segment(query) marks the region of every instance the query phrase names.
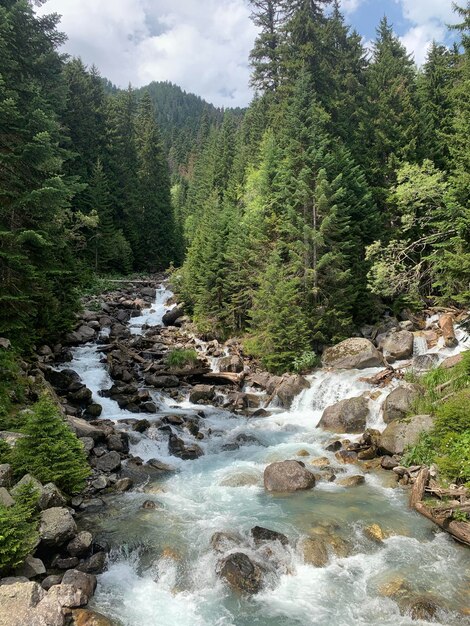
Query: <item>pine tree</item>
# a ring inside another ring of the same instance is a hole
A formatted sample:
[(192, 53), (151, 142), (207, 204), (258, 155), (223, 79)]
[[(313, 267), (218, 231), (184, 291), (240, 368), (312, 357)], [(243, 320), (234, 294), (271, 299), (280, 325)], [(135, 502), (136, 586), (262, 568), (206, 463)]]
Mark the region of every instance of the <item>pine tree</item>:
[(25, 437), (19, 440), (12, 453), (12, 464), (18, 476), (29, 473), (43, 483), (53, 482), (60, 489), (69, 494), (77, 493), (83, 489), (86, 479), (90, 472), (83, 446), (61, 417), (57, 408), (49, 397), (45, 396), (33, 407), (31, 414), (27, 416), (23, 431)]
[(250, 0), (252, 11), (251, 18), (260, 31), (250, 55), (250, 59), (253, 70), (251, 82), (255, 89), (262, 93), (276, 92), (281, 82), (281, 53), (283, 42), (283, 36), (282, 27), (283, 21), (282, 0)]

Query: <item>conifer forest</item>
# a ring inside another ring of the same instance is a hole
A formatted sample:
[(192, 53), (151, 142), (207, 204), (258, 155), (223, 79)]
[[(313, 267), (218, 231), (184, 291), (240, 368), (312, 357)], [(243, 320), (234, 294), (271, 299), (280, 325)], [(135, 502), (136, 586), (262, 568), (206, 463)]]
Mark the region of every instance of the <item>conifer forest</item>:
[[(349, 0), (0, 0), (0, 626), (359, 626), (470, 626), (470, 1), (461, 0)], [(410, 17), (428, 11), (427, 25), (443, 35), (420, 51), (409, 43), (428, 33)], [(370, 38), (352, 26), (361, 10), (374, 15), (375, 36)], [(385, 13), (375, 25), (378, 4), (413, 27), (404, 34)], [(157, 72), (157, 61), (178, 71), (173, 78)], [(445, 24), (438, 3), (445, 3), (453, 21)], [(64, 5), (64, 33), (60, 15), (46, 9)], [(233, 60), (244, 41), (251, 52)], [(194, 95), (182, 77), (201, 85)], [(85, 57), (67, 53), (82, 44)], [(90, 63), (90, 50), (107, 68)]]

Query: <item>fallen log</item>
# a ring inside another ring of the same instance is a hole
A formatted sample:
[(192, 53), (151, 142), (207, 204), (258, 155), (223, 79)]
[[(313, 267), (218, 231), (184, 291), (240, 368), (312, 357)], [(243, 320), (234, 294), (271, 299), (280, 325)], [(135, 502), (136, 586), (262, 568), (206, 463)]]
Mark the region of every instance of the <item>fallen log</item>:
[(203, 375), (203, 379), (206, 381), (218, 382), (224, 384), (241, 385), (244, 379), (245, 375), (242, 371), (242, 373), (221, 372), (219, 373), (208, 373)]
[(421, 502), (424, 496), (426, 487), (429, 479), (430, 473), (429, 469), (427, 467), (423, 467), (419, 472), (414, 482), (410, 497), (410, 507), (415, 508), (417, 503)]
[(377, 386), (381, 385), (385, 385), (389, 383), (394, 377), (400, 377), (395, 370), (391, 368), (388, 368), (384, 370), (371, 377), (363, 377), (359, 378), (359, 381), (368, 383), (369, 384)]
[(451, 520), (447, 518), (443, 519), (436, 517), (428, 507), (422, 502), (417, 502), (415, 508), (417, 511), (454, 537), (458, 541), (470, 547), (470, 522), (463, 522), (455, 520)]
[(469, 494), (469, 490), (464, 487), (455, 489), (447, 489), (439, 487), (434, 484), (431, 484), (426, 487), (426, 492), (430, 494), (434, 495), (440, 498), (447, 497), (462, 497), (460, 496), (467, 497)]

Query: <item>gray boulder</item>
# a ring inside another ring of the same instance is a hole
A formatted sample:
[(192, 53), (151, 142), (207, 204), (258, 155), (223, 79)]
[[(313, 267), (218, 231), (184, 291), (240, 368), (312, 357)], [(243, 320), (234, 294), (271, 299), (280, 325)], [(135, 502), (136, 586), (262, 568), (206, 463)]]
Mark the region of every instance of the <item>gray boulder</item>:
[(66, 504), (66, 498), (60, 491), (53, 483), (47, 483), (42, 489), (38, 504), (41, 509), (43, 510), (54, 507), (64, 507)]
[(66, 339), (67, 342), (72, 345), (86, 343), (92, 341), (96, 336), (96, 331), (88, 325), (83, 324), (76, 330), (72, 332), (67, 334)]
[(54, 547), (54, 548), (62, 546), (66, 542), (71, 540), (77, 533), (77, 526), (69, 510), (62, 507), (54, 507), (41, 512), (39, 533), (41, 541), (45, 546)]
[(30, 618), (32, 609), (45, 597), (46, 593), (37, 582), (18, 582), (6, 585), (0, 585), (0, 626), (26, 626), (31, 624)]
[(201, 384), (195, 386), (191, 391), (189, 399), (191, 403), (195, 404), (201, 402), (208, 402), (214, 399), (215, 395), (215, 387), (212, 385), (207, 385)]
[(119, 470), (121, 466), (121, 458), (118, 452), (114, 451), (111, 451), (98, 458), (94, 458), (94, 465), (97, 470), (105, 472), (113, 472)]
[(439, 362), (439, 355), (435, 353), (430, 353), (426, 354), (418, 355), (413, 358), (412, 368), (415, 373), (421, 373), (429, 371), (433, 369), (438, 366)]
[(401, 455), (407, 446), (415, 445), (418, 441), (419, 437), (422, 432), (427, 432), (431, 430), (433, 426), (433, 418), (429, 415), (417, 415), (406, 421), (395, 420), (389, 423), (381, 435), (379, 445), (382, 451), (387, 454), (392, 455), (396, 454)]
[(46, 569), (41, 559), (33, 557), (32, 555), (28, 555), (24, 561), (22, 565), (15, 569), (15, 576), (25, 577), (29, 579), (44, 575), (46, 573)]
[(220, 371), (225, 372), (238, 373), (243, 372), (244, 368), (244, 364), (243, 359), (239, 356), (235, 355), (233, 356), (229, 356), (221, 358), (219, 363)]
[(420, 388), (416, 385), (408, 384), (404, 384), (391, 391), (389, 395), (386, 398), (382, 406), (383, 419), (386, 424), (396, 419), (400, 419), (406, 416), (413, 403), (419, 396), (421, 392)]
[(105, 437), (105, 432), (102, 430), (82, 419), (70, 416), (68, 416), (67, 421), (71, 429), (76, 435), (79, 439), (86, 438), (92, 438), (95, 442), (103, 440)]
[(149, 374), (145, 379), (147, 384), (153, 387), (158, 389), (163, 388), (171, 388), (179, 386), (180, 384), (178, 377), (171, 375), (155, 375)]
[(294, 460), (288, 460), (281, 462), (276, 462), (269, 465), (265, 468), (264, 475), (264, 486), (267, 491), (273, 492), (293, 492), (293, 491), (310, 489), (315, 486), (315, 476), (305, 468), (304, 463)]
[(165, 326), (170, 326), (174, 325), (176, 321), (184, 315), (184, 309), (181, 305), (172, 308), (163, 315), (162, 321)]
[(69, 542), (66, 549), (69, 554), (74, 557), (77, 556), (81, 557), (89, 551), (92, 545), (93, 537), (91, 533), (87, 531), (80, 531), (76, 537)]
[(377, 343), (380, 349), (381, 348), (386, 359), (389, 363), (399, 360), (410, 358), (413, 353), (413, 342), (414, 338), (413, 333), (406, 330), (399, 330), (395, 329), (383, 335), (377, 337)]
[(276, 395), (282, 407), (288, 409), (290, 408), (295, 397), (299, 395), (304, 390), (310, 387), (310, 383), (302, 376), (298, 375), (292, 375), (290, 376), (284, 377), (282, 381), (276, 390)]
[(367, 339), (361, 338), (350, 338), (332, 347), (326, 349), (323, 354), (322, 359), (323, 366), (338, 369), (364, 369), (374, 367), (381, 367), (384, 363), (383, 356), (377, 349), (372, 342)]
[(367, 399), (361, 396), (343, 400), (325, 409), (318, 426), (330, 431), (340, 433), (357, 433), (365, 431), (367, 419), (370, 413)]
[(84, 604), (87, 604), (93, 596), (97, 585), (97, 579), (93, 574), (89, 574), (73, 569), (66, 571), (62, 579), (61, 585), (70, 585), (75, 589), (81, 591), (84, 597)]
[(0, 487), (0, 505), (5, 507), (9, 507), (14, 505), (15, 502), (6, 488), (2, 487)]

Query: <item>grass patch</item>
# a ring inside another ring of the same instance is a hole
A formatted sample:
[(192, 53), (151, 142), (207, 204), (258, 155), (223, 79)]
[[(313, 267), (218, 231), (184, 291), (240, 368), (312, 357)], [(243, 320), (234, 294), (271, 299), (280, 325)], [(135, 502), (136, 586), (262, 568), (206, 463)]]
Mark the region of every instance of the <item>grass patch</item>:
[(464, 353), (461, 363), (449, 369), (437, 368), (414, 380), (424, 388), (424, 394), (413, 403), (412, 414), (432, 414), (435, 418), (434, 428), (428, 433), (422, 433), (417, 444), (407, 449), (402, 460), (404, 465), (427, 464), (435, 463), (443, 476), (451, 482), (470, 484), (470, 351)]
[(170, 351), (166, 357), (166, 363), (170, 369), (181, 369), (187, 366), (192, 366), (196, 364), (198, 360), (198, 355), (195, 349), (175, 349)]

